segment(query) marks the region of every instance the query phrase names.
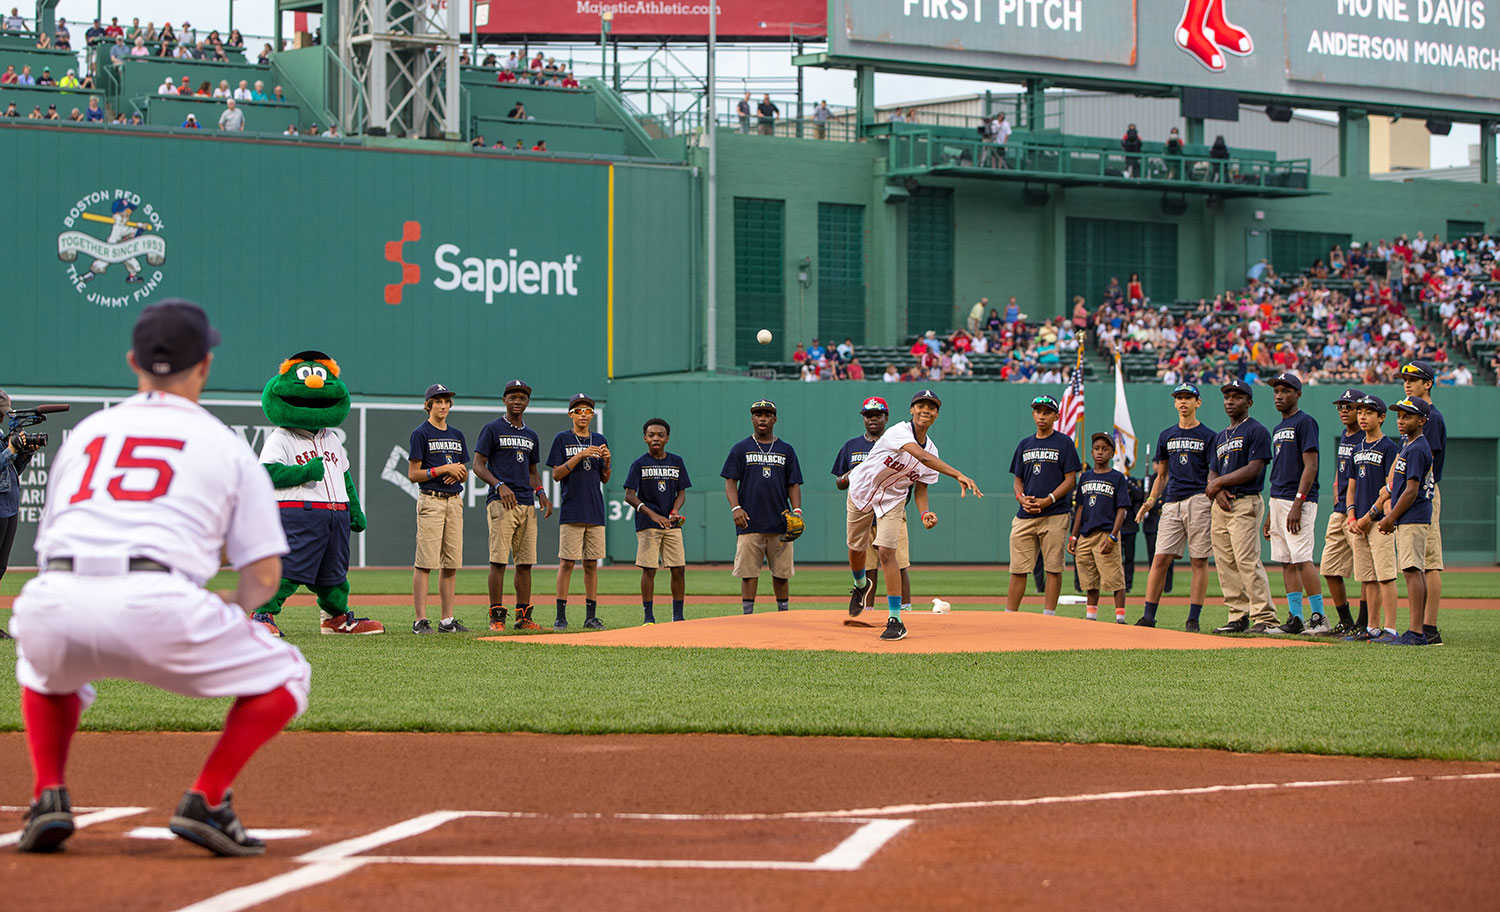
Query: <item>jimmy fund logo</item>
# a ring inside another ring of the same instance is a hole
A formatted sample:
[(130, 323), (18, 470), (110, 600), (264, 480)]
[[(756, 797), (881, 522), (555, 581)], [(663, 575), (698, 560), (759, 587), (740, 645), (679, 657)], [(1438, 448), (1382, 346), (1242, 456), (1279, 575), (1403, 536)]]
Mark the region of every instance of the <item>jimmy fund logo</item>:
[[(137, 194), (127, 189), (96, 190), (76, 201), (63, 221), (64, 229), (58, 236), (58, 256), (66, 265), (67, 277), (78, 293), (86, 296), (89, 301), (107, 307), (121, 307), (149, 298), (161, 282), (163, 274), (159, 268), (166, 259), (166, 241), (161, 235), (164, 226), (158, 213)], [(102, 280), (113, 265), (123, 265), (123, 280)], [(78, 258), (81, 254), (88, 258), (86, 264)], [(142, 261), (152, 269), (144, 272)]]

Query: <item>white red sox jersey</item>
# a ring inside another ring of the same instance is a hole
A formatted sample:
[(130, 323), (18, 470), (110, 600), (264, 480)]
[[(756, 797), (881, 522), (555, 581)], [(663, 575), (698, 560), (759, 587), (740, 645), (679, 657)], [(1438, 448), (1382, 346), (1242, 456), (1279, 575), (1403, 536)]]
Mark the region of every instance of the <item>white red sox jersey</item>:
[(324, 466), (324, 478), (289, 488), (278, 488), (275, 492), (278, 500), (335, 503), (349, 503), (344, 476), (349, 467), (347, 453), (336, 431), (332, 429), (313, 430), (277, 428), (264, 440), (259, 461), (263, 464), (304, 465), (313, 458), (322, 457)]
[[(912, 455), (902, 450), (906, 444), (917, 442), (910, 421), (904, 421), (890, 426), (872, 448), (867, 457), (852, 470), (849, 477), (849, 501), (858, 510), (873, 510), (877, 517), (903, 507), (908, 491), (915, 482), (930, 484), (939, 481), (940, 473), (925, 466)], [(937, 446), (930, 436), (921, 447), (934, 457), (938, 456)]]
[(43, 567), (51, 558), (66, 557), (87, 561), (140, 557), (154, 559), (203, 585), (219, 569), (221, 549), (236, 569), (267, 557), (285, 555), (288, 550), (269, 476), (244, 441), (205, 409), (184, 397), (147, 391), (80, 421), (59, 450), (48, 481), (47, 499), (35, 544)]

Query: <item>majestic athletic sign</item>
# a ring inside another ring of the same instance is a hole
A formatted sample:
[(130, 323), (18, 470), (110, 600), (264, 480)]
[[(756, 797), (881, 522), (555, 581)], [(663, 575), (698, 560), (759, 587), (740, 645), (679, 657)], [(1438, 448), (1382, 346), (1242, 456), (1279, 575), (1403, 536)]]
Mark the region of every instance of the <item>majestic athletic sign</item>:
[(1062, 85), (1133, 84), (1217, 88), (1255, 95), (1392, 105), (1415, 111), (1450, 111), (1500, 115), (1500, 19), (1491, 0), (1212, 0), (1142, 3), (1132, 0), (829, 0), (830, 52), (835, 56), (1006, 73), (1046, 75)]

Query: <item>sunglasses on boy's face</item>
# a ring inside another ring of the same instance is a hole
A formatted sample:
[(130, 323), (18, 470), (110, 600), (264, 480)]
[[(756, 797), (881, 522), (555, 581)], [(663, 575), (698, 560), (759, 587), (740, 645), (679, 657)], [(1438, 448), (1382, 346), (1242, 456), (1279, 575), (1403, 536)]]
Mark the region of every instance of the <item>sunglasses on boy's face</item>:
[(569, 410), (569, 414), (582, 415), (590, 415), (594, 414), (594, 409), (590, 407), (576, 407)]

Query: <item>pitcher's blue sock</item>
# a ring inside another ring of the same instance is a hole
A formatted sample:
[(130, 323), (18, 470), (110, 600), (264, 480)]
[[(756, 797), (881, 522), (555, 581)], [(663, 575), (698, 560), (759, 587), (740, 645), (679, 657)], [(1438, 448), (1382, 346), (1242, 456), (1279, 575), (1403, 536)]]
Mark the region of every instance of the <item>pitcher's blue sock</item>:
[(855, 571), (851, 571), (856, 588), (863, 588), (866, 581), (866, 571), (863, 569)]
[(684, 621), (684, 600), (680, 599), (675, 599), (672, 601), (673, 621)]
[(1290, 615), (1300, 620), (1302, 619), (1302, 611), (1303, 593), (1299, 591), (1288, 592), (1286, 596)]
[(902, 605), (900, 596), (888, 596), (888, 608), (890, 616), (898, 620), (901, 619)]
[(1309, 614), (1324, 615), (1323, 595), (1320, 591), (1319, 593), (1308, 596)]
[(752, 614), (754, 609), (754, 602), (753, 598), (748, 600), (742, 600), (742, 610), (743, 614), (748, 615)]
[(1196, 621), (1198, 620), (1203, 606), (1200, 604), (1190, 604), (1189, 620)]
[(644, 623), (654, 623), (653, 606), (653, 601), (643, 601), (644, 617)]
[(1145, 619), (1155, 621), (1158, 605), (1156, 603), (1148, 601), (1144, 603), (1144, 615)]

